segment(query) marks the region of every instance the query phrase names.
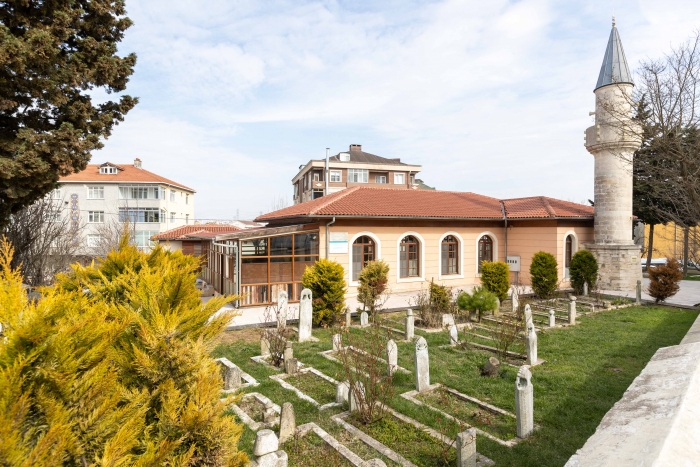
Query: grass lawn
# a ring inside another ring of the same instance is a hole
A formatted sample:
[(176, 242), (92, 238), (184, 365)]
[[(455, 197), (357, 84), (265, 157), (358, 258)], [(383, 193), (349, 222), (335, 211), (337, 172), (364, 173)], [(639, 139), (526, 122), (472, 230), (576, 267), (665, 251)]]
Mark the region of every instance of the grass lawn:
[(285, 378), (285, 381), (298, 389), (322, 405), (335, 402), (336, 390), (335, 385), (310, 372), (303, 373)]
[(353, 464), (328, 445), (323, 439), (312, 431), (303, 437), (295, 437), (286, 442), (283, 448), (288, 455), (290, 467), (318, 467), (322, 466), (345, 467), (353, 467)]
[[(658, 348), (678, 344), (697, 316), (697, 312), (663, 307), (644, 306), (608, 311), (580, 317), (575, 327), (546, 330), (538, 335), (538, 355), (547, 362), (532, 369), (535, 401), (535, 422), (541, 427), (531, 437), (512, 448), (505, 447), (484, 437), (477, 438), (478, 452), (496, 461), (496, 466), (563, 466), (571, 455), (592, 435), (603, 416), (621, 396)], [(514, 413), (514, 385), (517, 369), (503, 364), (498, 378), (480, 377), (480, 368), (491, 354), (483, 351), (438, 346), (450, 344), (447, 333), (426, 333), (416, 330), (416, 334), (425, 337), (429, 346), (431, 383), (439, 383)], [(319, 410), (267, 377), (279, 371), (250, 361), (250, 357), (260, 353), (258, 336), (249, 330), (225, 333), (224, 340), (213, 352), (216, 357), (225, 356), (256, 378), (262, 384), (248, 390), (262, 393), (279, 405), (288, 400), (294, 404), (298, 425), (313, 421), (337, 438), (343, 435), (329, 417), (343, 409)], [(395, 373), (396, 394), (391, 403), (393, 408), (452, 437), (455, 428), (429, 409), (418, 406), (400, 397), (400, 393), (415, 390), (413, 374)], [(340, 365), (317, 354), (332, 347), (330, 330), (314, 329), (314, 334), (320, 341), (294, 345), (294, 355), (301, 361), (340, 381), (344, 380)], [(396, 436), (396, 443), (414, 443), (416, 465), (433, 467), (441, 465), (438, 451), (422, 457), (433, 441), (420, 441), (412, 431), (394, 426), (403, 426), (392, 418), (362, 430), (368, 432), (377, 431), (377, 436)], [(413, 343), (397, 342), (399, 350), (399, 365), (413, 370)], [(241, 449), (251, 453), (254, 434), (247, 428), (241, 440)], [(376, 453), (368, 452), (363, 458), (379, 457)], [(352, 333), (363, 333), (358, 329), (352, 329)]]

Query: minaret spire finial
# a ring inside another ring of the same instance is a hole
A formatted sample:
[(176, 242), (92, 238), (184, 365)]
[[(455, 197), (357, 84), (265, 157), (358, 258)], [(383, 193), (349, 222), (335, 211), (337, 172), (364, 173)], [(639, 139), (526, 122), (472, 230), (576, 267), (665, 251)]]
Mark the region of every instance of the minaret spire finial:
[(612, 19), (612, 27), (616, 27), (616, 21), (614, 13), (613, 12)]

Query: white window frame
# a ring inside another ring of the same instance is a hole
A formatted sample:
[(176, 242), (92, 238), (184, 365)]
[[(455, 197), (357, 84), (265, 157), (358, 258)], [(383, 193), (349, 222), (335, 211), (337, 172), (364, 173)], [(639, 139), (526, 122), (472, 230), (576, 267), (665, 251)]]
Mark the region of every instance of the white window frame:
[(58, 209), (51, 209), (45, 212), (44, 213), (44, 222), (54, 223), (62, 221), (61, 220), (61, 210), (60, 208)]
[(351, 183), (368, 183), (368, 169), (347, 169), (348, 171), (347, 181)]
[(92, 248), (99, 247), (101, 242), (101, 236), (97, 234), (90, 234), (86, 236), (86, 243), (87, 247)]
[(156, 230), (152, 231), (146, 231), (136, 230), (134, 233), (134, 242), (135, 246), (142, 249), (151, 248), (155, 247), (155, 242), (151, 240), (151, 237), (160, 233)]
[(189, 225), (189, 214), (185, 214), (185, 217), (186, 225)]
[(175, 212), (171, 212), (170, 215), (170, 222), (173, 223), (175, 222)]
[(88, 223), (104, 223), (104, 211), (88, 211)]
[(375, 183), (378, 184), (387, 184), (387, 176), (385, 175), (376, 175), (375, 178)]
[(342, 171), (340, 170), (330, 170), (330, 182), (342, 182)]
[(108, 166), (103, 166), (105, 167), (100, 167), (100, 174), (116, 174), (118, 173), (118, 169), (116, 167)]
[[(454, 231), (447, 231), (439, 238), (438, 245), (438, 256), (439, 260), (438, 269), (438, 280), (463, 279), (464, 277), (464, 241), (460, 234)], [(454, 236), (458, 241), (458, 273), (456, 274), (442, 275), (442, 243), (443, 239), (450, 235)], [(477, 249), (478, 247), (478, 241), (477, 243)]]
[(405, 185), (405, 173), (394, 173), (394, 184)]
[(315, 173), (314, 172), (313, 177), (314, 182), (319, 182), (320, 180), (320, 175), (319, 173)]
[(170, 192), (170, 202), (176, 202), (176, 196), (175, 198), (176, 191), (171, 189)]
[[(423, 237), (419, 233), (412, 231), (403, 232), (397, 239), (396, 244), (396, 271), (397, 283), (414, 282), (419, 282), (424, 281), (425, 269), (425, 257), (426, 243)], [(408, 235), (414, 236), (420, 243), (420, 260), (419, 264), (420, 272), (419, 276), (413, 277), (406, 277), (402, 278), (400, 275), (400, 248), (402, 239)]]
[(479, 241), (481, 237), (485, 235), (489, 236), (492, 240), (493, 244), (493, 262), (498, 261), (498, 240), (496, 236), (493, 232), (489, 231), (483, 231), (476, 236), (475, 243), (475, 264), (474, 262), (475, 269), (475, 273), (476, 277), (481, 277), (478, 267), (479, 255)]
[(189, 204), (189, 194), (186, 193), (185, 196), (185, 204)]
[(52, 191), (50, 194), (50, 199), (58, 200), (61, 199), (61, 190), (62, 189), (58, 188), (53, 190)]
[(87, 186), (87, 199), (104, 199), (104, 186)]

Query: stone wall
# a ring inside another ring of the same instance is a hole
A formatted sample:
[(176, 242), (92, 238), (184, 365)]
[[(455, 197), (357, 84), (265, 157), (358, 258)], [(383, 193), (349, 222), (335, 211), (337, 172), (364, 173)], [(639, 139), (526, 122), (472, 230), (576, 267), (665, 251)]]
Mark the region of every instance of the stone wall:
[(640, 259), (640, 247), (637, 245), (609, 245), (588, 243), (583, 246), (593, 253), (598, 262), (600, 279), (598, 287), (603, 290), (629, 291), (631, 297), (635, 294), (637, 281), (642, 279), (642, 273)]

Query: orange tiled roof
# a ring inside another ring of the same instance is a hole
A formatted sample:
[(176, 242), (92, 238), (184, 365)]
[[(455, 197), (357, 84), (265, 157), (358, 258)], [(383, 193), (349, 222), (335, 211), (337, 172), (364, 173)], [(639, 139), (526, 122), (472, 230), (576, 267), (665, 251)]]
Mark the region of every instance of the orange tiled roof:
[(259, 216), (256, 221), (267, 221), (320, 216), (419, 218), (471, 219), (503, 219), (502, 203), (505, 208), (508, 218), (593, 218), (593, 207), (555, 199), (542, 197), (503, 200), (467, 192), (458, 192), (377, 188), (360, 186), (350, 188), (327, 196)]
[(60, 178), (59, 182), (84, 182), (107, 183), (161, 183), (170, 185), (190, 191), (195, 192), (193, 189), (144, 169), (135, 167), (132, 163), (132, 165), (105, 163), (120, 169), (117, 174), (103, 174), (99, 173), (99, 167), (105, 164), (88, 164), (85, 170), (65, 176)]
[(151, 238), (155, 240), (184, 240), (195, 237), (212, 237), (218, 234), (231, 233), (243, 230), (232, 225), (212, 224), (196, 224), (194, 225), (184, 225), (155, 235)]

